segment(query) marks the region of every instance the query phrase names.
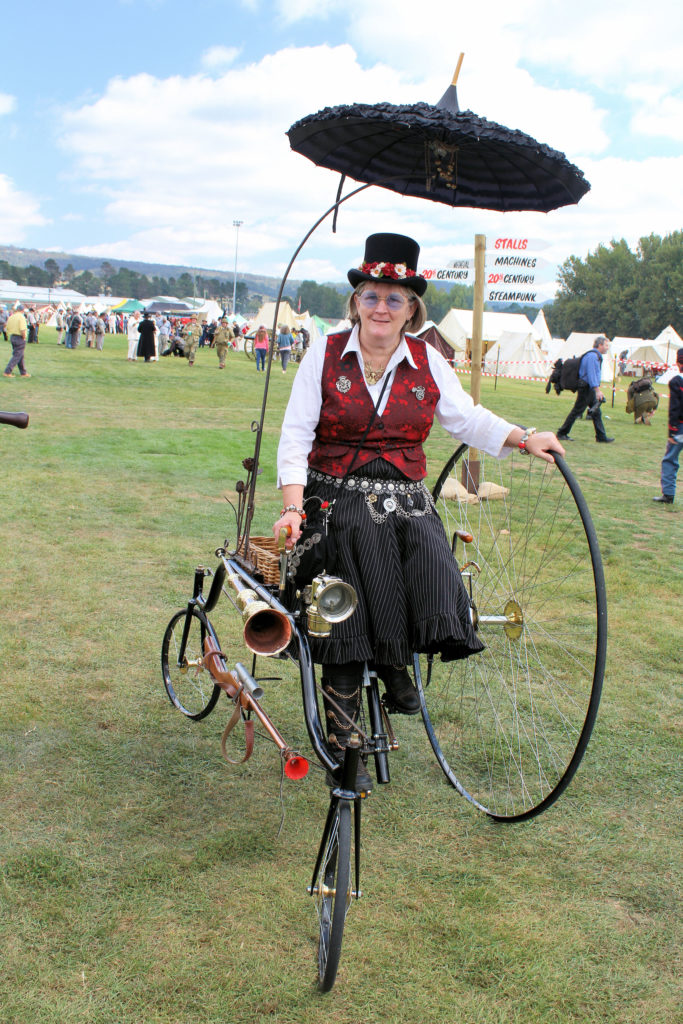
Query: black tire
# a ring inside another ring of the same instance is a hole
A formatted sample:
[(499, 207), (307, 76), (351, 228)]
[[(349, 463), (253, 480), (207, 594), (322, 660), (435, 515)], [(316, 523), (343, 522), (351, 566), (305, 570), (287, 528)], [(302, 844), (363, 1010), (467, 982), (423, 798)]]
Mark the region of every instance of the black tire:
[(186, 716), (194, 720), (203, 719), (213, 710), (221, 691), (202, 662), (204, 654), (204, 639), (208, 634), (220, 646), (212, 626), (202, 611), (193, 606), (186, 648), (181, 651), (183, 634), (188, 613), (186, 609), (176, 612), (167, 626), (162, 643), (161, 660), (162, 673), (165, 689), (173, 705)]
[(319, 922), (318, 965), (319, 988), (323, 993), (331, 990), (336, 978), (341, 952), (345, 920), (352, 899), (351, 884), (351, 808), (349, 803), (338, 802), (320, 869), (315, 896)]
[(455, 541), (455, 552), (473, 601), (473, 618), (487, 650), (466, 660), (446, 663), (426, 655), (415, 656), (416, 680), (429, 739), (448, 781), (460, 794), (497, 821), (517, 821), (531, 818), (551, 806), (571, 781), (585, 752), (597, 714), (606, 660), (607, 614), (604, 576), (597, 538), (585, 500), (565, 461), (557, 455), (554, 466), (517, 452), (503, 462), (480, 455), (479, 480), (505, 487), (507, 493), (473, 500), (466, 490), (451, 498), (466, 471), (466, 487), (475, 492), (465, 444), (454, 453), (437, 480), (433, 494), (449, 538), (457, 528), (472, 533), (473, 542)]

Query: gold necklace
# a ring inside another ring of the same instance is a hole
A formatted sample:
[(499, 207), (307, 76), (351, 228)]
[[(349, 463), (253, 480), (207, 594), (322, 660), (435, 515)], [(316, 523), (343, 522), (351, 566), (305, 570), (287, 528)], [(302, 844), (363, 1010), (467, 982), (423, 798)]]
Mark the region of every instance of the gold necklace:
[(364, 372), (366, 380), (369, 385), (375, 385), (381, 380), (386, 370), (387, 366), (398, 346), (397, 344), (387, 358), (384, 364), (379, 368), (374, 368), (368, 361), (362, 351)]
[(366, 362), (364, 362), (364, 370), (367, 383), (371, 385), (377, 384), (382, 378), (385, 372), (386, 365), (379, 369), (374, 369)]

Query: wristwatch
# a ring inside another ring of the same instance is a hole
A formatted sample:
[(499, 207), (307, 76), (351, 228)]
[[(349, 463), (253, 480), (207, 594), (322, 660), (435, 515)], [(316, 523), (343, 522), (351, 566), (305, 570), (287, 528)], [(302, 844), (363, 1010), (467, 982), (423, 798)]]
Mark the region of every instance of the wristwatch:
[(526, 428), (518, 444), (519, 450), (526, 454), (530, 454), (527, 447), (527, 442), (530, 436), (537, 432), (535, 427)]

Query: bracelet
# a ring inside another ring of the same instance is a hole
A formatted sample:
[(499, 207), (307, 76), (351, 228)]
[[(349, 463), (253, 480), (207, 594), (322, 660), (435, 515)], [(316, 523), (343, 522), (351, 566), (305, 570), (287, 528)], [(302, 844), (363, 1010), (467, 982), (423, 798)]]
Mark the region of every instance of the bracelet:
[(530, 436), (537, 432), (535, 427), (525, 428), (523, 435), (518, 443), (518, 447), (524, 454), (529, 454), (527, 446), (527, 442)]
[(293, 504), (290, 504), (282, 509), (280, 515), (283, 516), (288, 512), (294, 512), (300, 515), (302, 520), (306, 520), (306, 514), (302, 507), (300, 508)]

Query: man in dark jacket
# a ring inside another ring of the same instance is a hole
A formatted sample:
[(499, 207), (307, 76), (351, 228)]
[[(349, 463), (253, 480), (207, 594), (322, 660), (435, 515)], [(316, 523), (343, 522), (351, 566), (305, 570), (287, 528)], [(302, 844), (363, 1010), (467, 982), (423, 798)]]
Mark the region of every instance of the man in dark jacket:
[(670, 395), (669, 408), (667, 448), (661, 466), (661, 486), (662, 494), (653, 498), (655, 502), (665, 504), (673, 504), (676, 490), (676, 479), (679, 467), (679, 458), (683, 443), (683, 348), (679, 348), (677, 352), (677, 366), (679, 371), (669, 382)]
[(601, 335), (595, 339), (593, 349), (589, 350), (582, 358), (579, 371), (580, 380), (574, 405), (557, 433), (558, 439), (562, 442), (570, 440), (569, 433), (574, 423), (588, 407), (591, 411), (591, 417), (595, 431), (595, 441), (601, 443), (611, 443), (615, 439), (606, 436), (599, 405), (606, 399), (600, 387), (602, 358), (609, 348), (609, 340)]

